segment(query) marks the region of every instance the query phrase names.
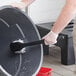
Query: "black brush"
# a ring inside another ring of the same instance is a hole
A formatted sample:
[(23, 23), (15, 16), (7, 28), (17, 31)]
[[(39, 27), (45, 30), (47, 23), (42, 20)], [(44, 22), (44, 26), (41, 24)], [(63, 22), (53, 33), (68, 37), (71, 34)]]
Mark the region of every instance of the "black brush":
[(26, 47), (36, 45), (41, 44), (45, 44), (44, 41), (45, 40), (37, 40), (39, 41), (35, 41), (26, 43), (16, 42), (14, 42), (10, 44), (10, 50), (13, 52), (22, 51), (20, 50)]

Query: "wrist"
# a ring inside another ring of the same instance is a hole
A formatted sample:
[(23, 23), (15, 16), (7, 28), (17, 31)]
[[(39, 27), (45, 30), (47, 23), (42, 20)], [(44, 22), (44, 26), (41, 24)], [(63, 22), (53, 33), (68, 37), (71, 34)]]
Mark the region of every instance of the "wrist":
[(50, 35), (51, 34), (56, 38), (57, 38), (59, 34), (56, 33), (52, 31), (50, 31)]

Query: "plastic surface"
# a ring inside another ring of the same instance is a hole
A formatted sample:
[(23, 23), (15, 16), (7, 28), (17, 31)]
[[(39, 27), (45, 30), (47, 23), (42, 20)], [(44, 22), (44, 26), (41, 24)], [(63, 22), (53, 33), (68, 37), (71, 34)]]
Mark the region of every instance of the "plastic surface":
[(52, 76), (52, 69), (50, 68), (41, 67), (40, 71), (39, 72), (36, 76)]

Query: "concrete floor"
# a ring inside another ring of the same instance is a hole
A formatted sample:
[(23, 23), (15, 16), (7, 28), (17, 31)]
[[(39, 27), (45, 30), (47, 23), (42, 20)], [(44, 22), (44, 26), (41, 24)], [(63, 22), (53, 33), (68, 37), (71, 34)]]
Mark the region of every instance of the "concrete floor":
[(43, 63), (43, 65), (41, 66), (51, 68), (53, 69), (52, 74), (52, 76), (76, 76), (76, 65), (63, 65), (61, 64), (61, 60), (60, 49), (58, 48), (53, 48), (55, 49), (50, 50), (52, 49), (48, 50), (50, 51), (49, 55), (44, 56)]

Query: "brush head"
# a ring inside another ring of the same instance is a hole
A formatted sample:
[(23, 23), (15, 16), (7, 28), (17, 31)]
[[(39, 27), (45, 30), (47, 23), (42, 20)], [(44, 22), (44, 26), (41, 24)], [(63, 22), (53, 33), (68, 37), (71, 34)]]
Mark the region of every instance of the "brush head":
[(10, 44), (10, 48), (12, 52), (20, 51), (23, 47), (22, 44), (24, 44), (19, 42), (15, 42)]
[(17, 40), (11, 43), (10, 46), (10, 50), (15, 53), (25, 53), (25, 49), (27, 49), (23, 47), (23, 43), (25, 43), (20, 39), (18, 40)]

